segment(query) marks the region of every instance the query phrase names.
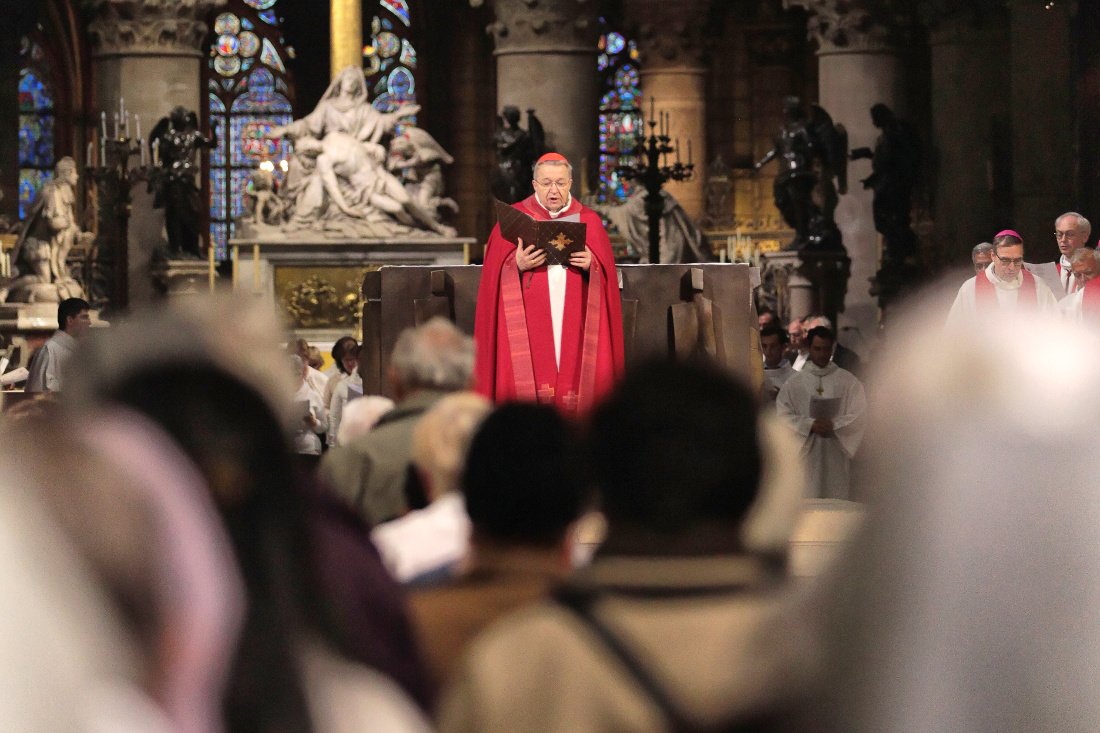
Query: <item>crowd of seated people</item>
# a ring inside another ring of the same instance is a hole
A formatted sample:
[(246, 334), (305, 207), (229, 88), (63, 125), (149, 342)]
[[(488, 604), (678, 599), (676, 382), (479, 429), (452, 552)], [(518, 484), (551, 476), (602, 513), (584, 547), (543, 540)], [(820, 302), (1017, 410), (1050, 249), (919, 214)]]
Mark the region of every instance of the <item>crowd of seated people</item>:
[[(302, 345), (286, 339), (260, 303), (213, 299), (155, 309), (81, 340), (64, 374), (65, 388), (0, 414), (0, 730), (50, 731), (569, 731), (724, 731), (1100, 730), (1100, 705), (1093, 702), (1095, 526), (1087, 452), (1099, 425), (1088, 368), (1100, 355), (1100, 341), (1060, 323), (997, 320), (951, 352), (942, 330), (901, 321), (912, 337), (874, 373), (891, 401), (867, 409), (867, 470), (850, 478), (868, 509), (838, 537), (837, 497), (823, 499), (808, 488), (807, 437), (781, 408), (791, 376), (771, 395), (704, 361), (634, 363), (612, 393), (577, 422), (539, 404), (492, 404), (471, 390), (473, 344), (445, 319), (403, 332), (389, 364), (395, 402), (373, 394), (347, 400), (337, 441), (328, 443), (323, 372)], [(816, 319), (793, 330), (804, 340), (782, 355), (791, 330), (774, 321), (760, 328), (769, 370), (806, 351), (802, 372), (828, 386), (837, 369), (832, 329)], [(356, 374), (354, 340), (334, 348), (339, 380)], [(1064, 378), (1051, 381), (1039, 342), (1059, 356)], [(1037, 506), (1033, 491), (1056, 474), (1060, 491)], [(836, 442), (849, 440), (840, 413), (830, 418)], [(820, 552), (828, 544), (827, 562), (810, 563), (791, 554)]]

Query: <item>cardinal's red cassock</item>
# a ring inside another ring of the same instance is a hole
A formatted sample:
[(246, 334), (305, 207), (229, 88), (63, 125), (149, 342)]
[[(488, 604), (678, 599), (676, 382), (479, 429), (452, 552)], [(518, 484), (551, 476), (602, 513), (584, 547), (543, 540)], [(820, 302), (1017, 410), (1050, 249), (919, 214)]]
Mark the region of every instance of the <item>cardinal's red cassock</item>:
[[(589, 273), (570, 266), (551, 273), (546, 265), (520, 273), (515, 259), (516, 245), (502, 238), (498, 225), (493, 229), (487, 245), (478, 296), (475, 329), (477, 390), (494, 401), (520, 400), (555, 405), (566, 414), (583, 414), (612, 386), (623, 370), (624, 358), (621, 307), (617, 275), (608, 236), (598, 215), (574, 199), (553, 218), (577, 218), (587, 225), (587, 245), (593, 255)], [(536, 219), (549, 220), (551, 216), (534, 195), (513, 205)], [(564, 278), (564, 298), (560, 283)]]

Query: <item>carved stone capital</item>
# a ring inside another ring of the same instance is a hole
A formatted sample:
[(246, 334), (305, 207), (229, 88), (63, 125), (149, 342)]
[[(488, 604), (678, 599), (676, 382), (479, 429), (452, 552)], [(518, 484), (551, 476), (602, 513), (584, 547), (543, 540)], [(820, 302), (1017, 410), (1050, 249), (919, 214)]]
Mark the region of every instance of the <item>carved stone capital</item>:
[(88, 26), (96, 56), (129, 55), (171, 55), (200, 56), (204, 55), (201, 45), (208, 32), (208, 26), (205, 20), (211, 12), (225, 6), (228, 0), (82, 0), (91, 19)]
[(910, 4), (901, 0), (784, 0), (784, 8), (803, 7), (809, 12), (808, 27), (809, 39), (817, 43), (819, 55), (839, 53), (889, 52), (899, 45), (901, 32), (910, 25)]
[(704, 0), (685, 0), (673, 3), (661, 0), (627, 0), (626, 7), (627, 15), (637, 23), (638, 31), (636, 38), (643, 63), (648, 70), (672, 67), (683, 67), (696, 68), (703, 67), (708, 45), (706, 34), (709, 3)]
[(596, 45), (599, 37), (597, 0), (493, 0), (495, 19), (486, 29), (495, 39), (495, 54), (535, 52), (586, 53), (596, 54)]

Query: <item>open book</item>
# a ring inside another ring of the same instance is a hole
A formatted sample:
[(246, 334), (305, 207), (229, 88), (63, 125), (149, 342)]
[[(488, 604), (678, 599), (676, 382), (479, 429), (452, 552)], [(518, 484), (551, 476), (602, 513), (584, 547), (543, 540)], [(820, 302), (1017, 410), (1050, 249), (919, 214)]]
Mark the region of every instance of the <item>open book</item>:
[(525, 247), (533, 244), (547, 253), (547, 265), (567, 265), (571, 254), (584, 251), (587, 225), (578, 221), (574, 217), (552, 220), (536, 220), (524, 212), (498, 200), (494, 203), (502, 237), (515, 244), (521, 238)]

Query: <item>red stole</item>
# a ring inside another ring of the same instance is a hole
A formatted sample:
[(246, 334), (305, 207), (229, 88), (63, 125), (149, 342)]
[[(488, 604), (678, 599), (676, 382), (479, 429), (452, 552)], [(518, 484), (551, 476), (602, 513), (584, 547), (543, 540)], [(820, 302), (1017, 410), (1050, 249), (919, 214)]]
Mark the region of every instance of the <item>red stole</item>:
[(1100, 317), (1100, 277), (1095, 277), (1084, 284), (1084, 292), (1082, 306), (1082, 311), (1083, 315), (1091, 317)]
[[(986, 270), (983, 270), (975, 276), (975, 290), (976, 306), (978, 310), (987, 310), (999, 308), (995, 290), (997, 288), (989, 278)], [(1017, 308), (1036, 310), (1038, 305), (1036, 281), (1034, 275), (1026, 269), (1021, 269), (1023, 280), (1017, 296)]]
[[(1079, 289), (1077, 285), (1077, 281), (1073, 274), (1071, 273), (1066, 283), (1063, 287), (1065, 292), (1069, 294), (1075, 293)], [(1055, 262), (1059, 277), (1060, 284), (1062, 281), (1063, 267), (1060, 260)]]

